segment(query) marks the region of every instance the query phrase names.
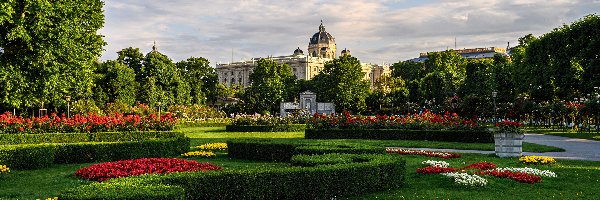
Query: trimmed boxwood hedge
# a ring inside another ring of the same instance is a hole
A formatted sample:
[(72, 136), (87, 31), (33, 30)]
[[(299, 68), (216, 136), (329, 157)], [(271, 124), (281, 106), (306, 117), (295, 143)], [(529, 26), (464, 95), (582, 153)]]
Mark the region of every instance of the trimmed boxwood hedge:
[(227, 141), (228, 149), (228, 156), (232, 158), (250, 160), (273, 161), (288, 161), (295, 155), (302, 154), (313, 155), (333, 153), (369, 154), (378, 154), (385, 153), (385, 148), (360, 144), (336, 143), (335, 142), (318, 144), (298, 142), (289, 142), (265, 139), (261, 140), (243, 139), (236, 140), (231, 140)]
[(305, 139), (365, 139), (388, 140), (417, 140), (440, 141), (453, 142), (476, 143), (494, 143), (493, 132), (484, 130), (476, 131), (443, 130), (413, 130), (391, 129), (371, 129), (363, 130), (341, 129), (333, 129), (329, 130), (319, 129), (305, 129)]
[(70, 200), (74, 199), (81, 200), (119, 199), (134, 200), (163, 200), (167, 199), (172, 200), (185, 200), (185, 194), (184, 189), (180, 187), (154, 183), (155, 184), (150, 183), (154, 175), (147, 175), (147, 178), (143, 179), (139, 178), (129, 178), (115, 179), (102, 183), (93, 183), (88, 185), (84, 185), (68, 190), (62, 192), (59, 199), (64, 200)]
[(74, 143), (40, 144), (0, 145), (0, 163), (7, 165), (12, 169), (33, 169), (46, 167), (54, 163), (83, 163), (90, 162), (109, 161), (147, 157), (171, 157), (180, 155), (182, 153), (189, 151), (190, 138), (178, 137), (177, 138), (151, 139), (141, 141), (119, 142), (96, 142)]
[(132, 141), (138, 141), (153, 138), (166, 138), (183, 137), (185, 133), (173, 131), (148, 131), (146, 132), (109, 132), (87, 133), (54, 133), (32, 134), (0, 134), (0, 145), (30, 144), (53, 143), (67, 143), (90, 142), (109, 142)]
[(306, 124), (280, 124), (278, 125), (273, 126), (253, 125), (227, 125), (226, 127), (226, 131), (231, 132), (293, 132), (304, 131), (306, 128)]
[[(349, 156), (358, 162), (337, 162), (330, 165), (313, 165), (317, 167), (297, 167), (266, 169), (198, 172), (180, 173), (174, 173), (161, 176), (157, 175), (146, 175), (138, 177), (129, 177), (101, 183), (93, 183), (89, 185), (76, 187), (60, 194), (58, 199), (145, 199), (145, 196), (136, 196), (143, 187), (150, 185), (158, 187), (162, 184), (173, 187), (167, 193), (176, 198), (180, 197), (175, 192), (185, 193), (185, 199), (304, 199), (325, 199), (340, 198), (359, 195), (401, 187), (404, 183), (405, 163), (400, 157), (391, 155), (353, 155)], [(308, 162), (312, 159), (321, 160), (325, 157), (331, 157), (326, 155), (321, 157), (317, 156), (302, 157), (301, 159)], [(141, 181), (135, 184), (124, 184), (120, 182), (130, 182), (133, 178)], [(110, 192), (96, 192), (96, 190), (106, 190)], [(148, 195), (151, 200), (152, 195), (150, 191)]]

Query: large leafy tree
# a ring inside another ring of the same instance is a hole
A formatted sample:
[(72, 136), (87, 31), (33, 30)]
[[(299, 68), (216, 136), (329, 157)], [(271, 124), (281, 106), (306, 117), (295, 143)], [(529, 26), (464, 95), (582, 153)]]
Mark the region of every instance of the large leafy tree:
[(137, 81), (141, 81), (145, 77), (143, 73), (144, 69), (143, 67), (144, 55), (140, 52), (139, 48), (127, 47), (129, 48), (122, 49), (121, 51), (117, 52), (118, 56), (117, 61), (121, 62), (130, 68), (133, 69), (136, 75), (136, 79)]
[(73, 0), (61, 1), (39, 0), (3, 0), (0, 4), (0, 74), (0, 105), (5, 108), (28, 108), (37, 107), (44, 103), (49, 107), (56, 107), (66, 104), (64, 96), (69, 95), (78, 98), (88, 98), (92, 95), (94, 63), (101, 53), (102, 47), (105, 43), (97, 31), (103, 27), (104, 17), (102, 10), (103, 2), (99, 0)]
[(268, 112), (272, 113), (277, 112), (280, 104), (280, 102), (287, 100), (288, 94), (287, 88), (292, 88), (294, 85), (295, 76), (291, 71), (290, 67), (284, 64), (277, 64), (275, 61), (267, 59), (260, 59), (250, 75), (250, 85), (244, 92), (242, 99), (247, 104), (247, 112), (256, 112), (261, 113)]
[(338, 112), (344, 110), (356, 112), (364, 111), (366, 108), (365, 98), (367, 97), (369, 89), (369, 83), (365, 80), (363, 80), (364, 74), (361, 67), (360, 61), (354, 57), (345, 55), (326, 63), (323, 70), (319, 74), (314, 77), (313, 81), (319, 101), (334, 103)]
[(190, 95), (192, 99), (192, 103), (201, 104), (205, 104), (205, 99), (212, 102), (216, 101), (216, 89), (218, 82), (218, 76), (213, 68), (209, 66), (209, 62), (207, 59), (200, 57), (191, 57), (186, 60), (176, 63), (177, 68), (179, 69), (183, 77), (187, 82), (190, 86)]
[[(141, 97), (140, 101), (149, 103), (151, 106), (155, 106), (159, 101), (164, 105), (183, 105), (190, 104), (191, 100), (189, 92), (189, 85), (181, 76), (180, 72), (172, 61), (165, 55), (155, 50), (149, 52), (146, 56), (143, 63), (144, 67), (141, 93), (140, 97)], [(151, 90), (148, 88), (154, 88)]]
[(421, 79), (425, 76), (425, 67), (424, 63), (420, 63), (409, 61), (400, 61), (402, 62), (395, 63), (391, 66), (392, 72), (392, 77), (404, 80), (406, 86), (409, 91), (409, 95), (408, 100), (414, 102), (419, 102), (421, 99), (420, 87), (420, 83)]
[(131, 105), (133, 105), (136, 100), (136, 92), (139, 84), (136, 82), (134, 70), (119, 61), (108, 60), (99, 66), (96, 72), (96, 86), (94, 89), (96, 93), (96, 98), (97, 103), (120, 102)]

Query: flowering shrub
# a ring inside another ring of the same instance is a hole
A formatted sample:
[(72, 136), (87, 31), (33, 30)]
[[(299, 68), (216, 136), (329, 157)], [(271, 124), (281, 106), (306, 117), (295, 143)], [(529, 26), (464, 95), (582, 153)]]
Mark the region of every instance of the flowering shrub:
[(522, 134), (523, 132), (522, 128), (521, 130), (522, 123), (518, 122), (504, 121), (500, 121), (502, 122), (498, 122), (494, 125), (498, 128), (498, 132), (505, 133), (513, 133)]
[(253, 115), (246, 115), (240, 114), (233, 117), (232, 125), (240, 126), (249, 125), (275, 126), (282, 124), (305, 124), (308, 118), (305, 116), (296, 116), (280, 117), (276, 117), (268, 114), (266, 115), (257, 114)]
[(522, 172), (516, 172), (505, 170), (499, 170), (493, 169), (495, 170), (489, 170), (481, 172), (480, 174), (493, 176), (501, 178), (507, 178), (512, 179), (518, 182), (527, 183), (533, 184), (541, 181), (541, 177), (539, 176), (534, 175)]
[(141, 159), (126, 160), (96, 164), (86, 167), (80, 169), (75, 172), (75, 176), (79, 177), (83, 179), (98, 181), (102, 181), (114, 178), (133, 176), (137, 176), (143, 174), (163, 174), (177, 172), (216, 170), (221, 170), (222, 167), (209, 163), (199, 163), (196, 161), (192, 161), (174, 158), (139, 158)]
[(440, 167), (445, 168), (449, 166), (449, 163), (445, 162), (446, 161), (442, 161), (426, 160), (428, 161), (423, 161), (422, 164), (424, 164), (435, 167)]
[(555, 163), (556, 161), (554, 158), (545, 156), (523, 156), (519, 158), (519, 160), (520, 162), (526, 164), (539, 164), (543, 165)]
[(457, 158), (461, 157), (461, 154), (452, 153), (448, 152), (437, 152), (431, 151), (417, 150), (413, 150), (397, 148), (388, 148), (387, 147), (386, 152), (390, 154), (411, 155), (421, 155), (431, 157), (436, 157), (448, 159), (451, 158)]
[(85, 116), (77, 114), (70, 118), (66, 117), (63, 113), (61, 117), (54, 113), (37, 118), (25, 118), (11, 114), (10, 111), (0, 115), (0, 133), (30, 133), (75, 132), (100, 132), (123, 131), (144, 131), (155, 130), (162, 131), (173, 130), (176, 119), (168, 113), (159, 117), (154, 114), (144, 117), (137, 115), (125, 115), (119, 114), (100, 116), (92, 114)]
[(213, 157), (217, 155), (211, 151), (191, 151), (193, 152), (189, 152), (182, 154), (182, 156), (187, 157)]
[(507, 167), (509, 168), (497, 168), (494, 170), (501, 171), (505, 171), (520, 172), (529, 174), (537, 176), (546, 177), (556, 177), (556, 174), (553, 172), (549, 170), (539, 170), (539, 169), (524, 167), (526, 168), (513, 168)]
[(206, 143), (208, 144), (204, 144), (196, 147), (199, 149), (204, 150), (223, 150), (223, 151), (227, 150), (227, 143)]
[(473, 120), (461, 118), (455, 113), (451, 114), (447, 112), (443, 115), (431, 113), (427, 110), (420, 114), (409, 114), (405, 116), (389, 116), (385, 115), (367, 116), (353, 116), (349, 113), (326, 115), (317, 113), (313, 117), (309, 119), (309, 127), (313, 129), (396, 129), (419, 130), (478, 130), (485, 129)]
[(477, 175), (471, 175), (466, 173), (458, 172), (450, 172), (446, 173), (442, 173), (442, 175), (454, 178), (455, 183), (462, 185), (469, 186), (483, 186), (487, 185), (487, 180)]
[(492, 163), (488, 162), (480, 162), (476, 163), (473, 163), (462, 168), (463, 169), (471, 169), (486, 170), (496, 168), (496, 165)]
[(6, 165), (0, 165), (0, 175), (5, 174), (10, 172), (9, 166), (8, 168)]

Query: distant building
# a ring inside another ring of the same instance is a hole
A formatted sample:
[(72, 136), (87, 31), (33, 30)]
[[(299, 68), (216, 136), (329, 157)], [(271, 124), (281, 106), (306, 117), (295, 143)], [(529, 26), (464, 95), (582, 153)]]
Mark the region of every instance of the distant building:
[[(314, 34), (309, 40), (308, 50), (306, 55), (299, 47), (294, 51), (292, 55), (272, 57), (265, 57), (280, 64), (286, 64), (291, 68), (294, 75), (299, 79), (310, 80), (322, 70), (326, 62), (330, 61), (337, 57), (335, 39), (330, 33), (326, 32), (325, 27), (321, 21), (318, 32)], [(219, 83), (229, 86), (234, 85), (239, 85), (247, 88), (250, 84), (249, 77), (257, 63), (261, 58), (253, 58), (248, 60), (223, 64), (217, 64), (216, 71), (218, 75)], [(363, 72), (365, 73), (365, 80), (369, 80), (372, 86), (375, 81), (384, 74), (389, 72), (389, 66), (382, 66), (371, 64), (361, 64)], [(350, 50), (345, 49), (341, 51), (341, 55), (350, 55)]]
[[(456, 52), (466, 59), (474, 59), (493, 58), (495, 54), (500, 54), (506, 57), (510, 56), (505, 48), (489, 47), (487, 48), (481, 48), (463, 49), (453, 50)], [(420, 53), (420, 55), (418, 58), (414, 58), (407, 61), (419, 62), (423, 62), (428, 59), (428, 53)]]

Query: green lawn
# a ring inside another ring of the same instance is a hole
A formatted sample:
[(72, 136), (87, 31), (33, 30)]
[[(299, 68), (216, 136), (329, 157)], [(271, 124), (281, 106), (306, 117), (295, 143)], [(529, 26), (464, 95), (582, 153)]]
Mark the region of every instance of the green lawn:
[[(488, 177), (489, 185), (483, 188), (472, 189), (454, 185), (450, 179), (436, 175), (419, 175), (415, 173), (415, 169), (420, 166), (420, 162), (431, 158), (415, 156), (405, 156), (407, 160), (407, 173), (406, 186), (398, 190), (385, 192), (359, 197), (358, 199), (386, 198), (391, 199), (433, 199), (438, 198), (449, 199), (493, 199), (504, 198), (513, 199), (523, 198), (540, 199), (544, 196), (567, 199), (579, 197), (588, 198), (599, 196), (597, 188), (600, 188), (600, 162), (570, 161), (561, 161), (557, 164), (548, 168), (556, 172), (559, 178), (545, 178), (540, 184), (532, 185), (519, 183), (509, 180)], [(76, 170), (91, 163), (85, 164), (71, 164), (55, 165), (50, 168), (35, 170), (13, 170), (9, 174), (0, 176), (0, 199), (42, 199), (56, 196), (63, 189), (90, 182), (77, 179), (72, 175)], [(323, 142), (332, 140), (304, 140), (302, 132), (254, 133), (229, 133), (224, 131), (224, 127), (212, 127), (208, 128), (182, 128), (186, 135), (192, 138), (192, 147), (206, 143), (215, 142), (223, 142), (235, 138), (269, 138), (283, 141), (298, 142)], [(445, 142), (411, 141), (345, 140), (333, 140), (340, 142), (357, 143), (386, 146), (423, 147), (442, 148), (494, 150), (493, 144), (472, 144)], [(225, 153), (218, 153), (216, 158), (198, 158), (194, 160), (210, 162), (223, 166), (225, 170), (236, 169), (287, 167), (287, 163), (259, 162), (229, 159)], [(479, 161), (490, 161), (502, 166), (520, 166), (516, 158), (510, 159), (497, 158), (489, 155), (466, 154), (461, 158), (448, 161), (456, 167)], [(524, 151), (537, 151), (560, 150), (552, 147), (530, 144), (524, 144)]]
[(590, 132), (577, 132), (573, 130), (567, 129), (567, 131), (566, 131), (559, 129), (551, 130), (553, 129), (537, 128), (529, 128), (525, 131), (532, 133), (538, 133), (542, 134), (559, 136), (573, 138), (588, 139), (595, 140), (599, 140), (600, 142), (600, 133)]

